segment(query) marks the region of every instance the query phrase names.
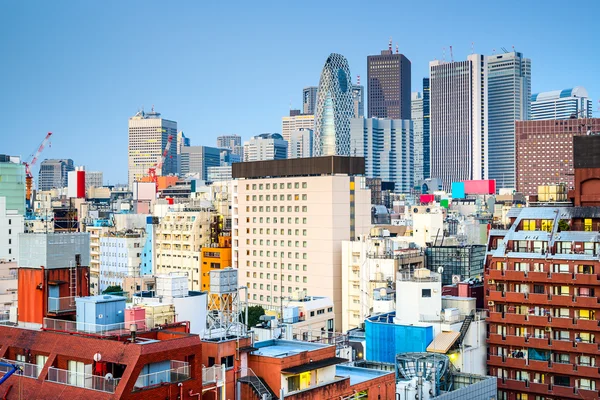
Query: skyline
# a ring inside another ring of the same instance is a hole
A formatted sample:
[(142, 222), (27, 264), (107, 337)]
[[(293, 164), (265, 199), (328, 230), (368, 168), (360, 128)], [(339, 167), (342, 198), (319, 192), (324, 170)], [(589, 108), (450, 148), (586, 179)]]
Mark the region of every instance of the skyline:
[[(348, 59), (353, 84), (359, 74), (365, 87), (367, 57), (387, 48), (390, 37), (412, 64), (412, 92), (421, 91), (422, 78), (428, 76), (429, 61), (443, 58), (442, 47), (446, 48), (446, 61), (450, 60), (449, 45), (453, 46), (455, 60), (466, 60), (473, 41), (475, 53), (490, 55), (504, 47), (511, 51), (513, 46), (532, 62), (532, 93), (584, 85), (594, 102), (595, 117), (600, 95), (600, 84), (593, 74), (600, 58), (587, 41), (574, 41), (560, 29), (564, 21), (579, 21), (579, 26), (591, 26), (600, 5), (591, 2), (555, 12), (559, 2), (544, 2), (544, 7), (510, 1), (503, 10), (517, 9), (523, 16), (510, 19), (491, 5), (471, 2), (459, 11), (444, 3), (426, 8), (412, 4), (381, 3), (367, 9), (354, 2), (324, 4), (306, 2), (295, 6), (267, 3), (252, 7), (244, 5), (211, 5), (206, 7), (187, 2), (163, 8), (159, 2), (131, 3), (73, 4), (69, 7), (38, 2), (35, 8), (16, 3), (5, 3), (0, 6), (4, 17), (0, 33), (0, 51), (10, 55), (9, 62), (0, 65), (0, 77), (4, 96), (0, 96), (0, 108), (8, 138), (2, 153), (27, 157), (50, 130), (54, 133), (51, 147), (44, 152), (40, 161), (49, 158), (72, 158), (76, 165), (85, 165), (88, 171), (104, 171), (105, 183), (127, 183), (127, 120), (142, 107), (149, 111), (153, 104), (164, 118), (176, 121), (194, 145), (215, 146), (217, 135), (240, 134), (244, 140), (265, 132), (281, 132), (281, 119), (291, 108), (302, 109), (302, 88), (318, 85), (320, 73), (330, 52), (340, 53)], [(406, 16), (388, 27), (380, 22), (383, 9), (388, 13)], [(83, 135), (87, 141), (77, 143)]]

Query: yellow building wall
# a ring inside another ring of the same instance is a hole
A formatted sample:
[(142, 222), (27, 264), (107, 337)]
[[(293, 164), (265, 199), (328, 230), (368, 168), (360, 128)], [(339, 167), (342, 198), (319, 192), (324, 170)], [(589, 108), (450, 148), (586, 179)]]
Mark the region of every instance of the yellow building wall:
[(212, 247), (203, 247), (201, 257), (201, 291), (210, 291), (210, 270), (223, 269), (232, 266), (232, 251), (231, 247), (220, 247), (216, 248)]

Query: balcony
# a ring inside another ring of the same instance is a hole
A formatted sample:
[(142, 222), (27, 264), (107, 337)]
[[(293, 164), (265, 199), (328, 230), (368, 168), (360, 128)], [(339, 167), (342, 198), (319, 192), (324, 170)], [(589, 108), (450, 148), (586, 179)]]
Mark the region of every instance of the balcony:
[(574, 369), (574, 365), (569, 363), (562, 363), (552, 362), (550, 366), (546, 369), (550, 372), (558, 374), (571, 375), (576, 374), (576, 370)]
[(573, 352), (576, 351), (575, 342), (568, 340), (552, 340), (551, 343), (550, 348), (555, 351)]
[(600, 352), (600, 347), (599, 345), (595, 343), (575, 342), (577, 351), (579, 353), (595, 354), (599, 352)]
[(596, 285), (600, 284), (600, 281), (597, 274), (580, 274), (576, 273), (575, 276), (575, 280), (577, 284), (586, 285)]
[(47, 312), (50, 314), (56, 314), (70, 312), (75, 311), (76, 309), (75, 297), (71, 296), (72, 297), (48, 297), (48, 307)]
[(599, 327), (600, 321), (593, 319), (594, 320), (579, 319), (575, 319), (574, 322), (578, 330), (579, 329), (580, 329), (584, 331), (597, 331), (600, 329)]
[[(13, 374), (16, 376), (21, 376), (34, 379), (37, 379), (42, 369), (42, 368), (35, 364), (33, 364), (6, 359), (0, 359), (0, 362), (6, 363), (18, 366), (20, 369)], [(5, 366), (0, 366), (0, 373), (3, 375), (12, 370), (12, 368)]]
[(524, 293), (514, 292), (505, 292), (505, 299), (507, 302), (516, 303), (523, 303), (527, 300)]
[(137, 332), (144, 332), (151, 327), (146, 328), (146, 320), (130, 321), (121, 323), (109, 324), (104, 325), (64, 320), (48, 318), (44, 318), (42, 328), (44, 330), (57, 331), (71, 333), (79, 333), (92, 334), (100, 336), (109, 336), (128, 335), (131, 333), (130, 328), (135, 323)]
[(74, 386), (92, 390), (110, 393), (114, 393), (119, 383), (120, 379), (107, 379), (103, 376), (98, 376), (50, 367), (48, 371), (47, 381), (70, 386)]
[(599, 373), (599, 368), (594, 366), (575, 365), (574, 368), (576, 376), (590, 378), (594, 379), (598, 379)]
[(553, 385), (549, 387), (548, 395), (549, 394), (550, 394), (554, 396), (558, 396), (561, 398), (573, 398), (580, 399), (581, 397), (577, 394), (575, 393), (576, 389), (572, 387)]
[(172, 360), (170, 369), (142, 375), (139, 375), (134, 386), (134, 390), (141, 390), (160, 385), (165, 384), (178, 383), (190, 379), (190, 371), (189, 364), (186, 362)]
[(581, 296), (576, 296), (574, 297), (575, 301), (575, 305), (579, 307), (583, 307), (596, 308), (600, 307), (599, 300), (597, 297)]
[(549, 304), (551, 304), (555, 306), (573, 306), (573, 300), (572, 296), (568, 295), (552, 295)]
[(212, 384), (216, 384), (217, 386), (221, 386), (223, 382), (224, 372), (224, 368), (220, 365), (215, 364), (211, 367), (203, 367), (202, 372), (202, 380), (203, 386), (211, 385)]

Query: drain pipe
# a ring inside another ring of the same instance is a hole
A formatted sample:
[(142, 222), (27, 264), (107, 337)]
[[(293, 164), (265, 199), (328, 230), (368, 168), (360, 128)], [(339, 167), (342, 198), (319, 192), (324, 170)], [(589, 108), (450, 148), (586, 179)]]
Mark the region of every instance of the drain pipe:
[(183, 400), (183, 383), (179, 382), (181, 383), (178, 383), (179, 391), (180, 392), (179, 395), (179, 399), (182, 400)]
[[(248, 287), (246, 286), (243, 286), (239, 287), (238, 291), (244, 290), (245, 292), (245, 324), (247, 332), (249, 330), (248, 323)], [(239, 305), (240, 299), (239, 292), (238, 294), (238, 310), (240, 309)]]
[(188, 393), (190, 397), (198, 397), (199, 400), (201, 396), (201, 393), (193, 393), (193, 391), (191, 388)]

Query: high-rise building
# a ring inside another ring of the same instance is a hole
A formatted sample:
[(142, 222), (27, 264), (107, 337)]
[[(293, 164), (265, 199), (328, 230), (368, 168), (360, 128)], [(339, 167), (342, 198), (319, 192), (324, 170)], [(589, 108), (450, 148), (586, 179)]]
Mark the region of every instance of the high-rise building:
[(431, 156), (430, 133), (430, 78), (423, 78), (423, 179), (429, 179), (431, 176)]
[(158, 163), (167, 145), (169, 136), (173, 137), (172, 144), (162, 167), (162, 171), (157, 170), (157, 175), (166, 176), (172, 174), (177, 174), (177, 122), (162, 118), (160, 113), (153, 110), (146, 114), (142, 109), (129, 119), (128, 171), (128, 176), (129, 188), (132, 189), (134, 181), (139, 181), (142, 177), (147, 176), (148, 169)]
[(0, 153), (0, 197), (6, 197), (6, 202), (5, 206), (7, 210), (14, 211), (21, 215), (25, 215), (25, 193), (26, 189), (25, 182), (25, 166), (21, 161), (20, 157), (4, 155)]
[(599, 228), (596, 207), (526, 207), (509, 216), (512, 226), (507, 230), (491, 230), (489, 236), (487, 262), (484, 276), (485, 290), (485, 305), (489, 311), (487, 336), (488, 350), (487, 361), (488, 375), (498, 377), (498, 399), (597, 399), (600, 382), (597, 359), (600, 330), (598, 323), (598, 309), (600, 302), (598, 279), (600, 241), (597, 234)]
[(137, 232), (131, 231), (111, 232), (100, 238), (100, 244), (99, 248), (100, 254), (99, 285), (100, 294), (110, 286), (117, 286), (124, 287), (124, 278), (129, 277), (140, 277), (141, 255), (141, 251), (145, 242), (145, 235), (143, 230)]
[(424, 159), (423, 152), (423, 97), (420, 92), (413, 92), (411, 95), (411, 113), (413, 125), (413, 133), (414, 131), (413, 139), (414, 159), (413, 163), (414, 167), (414, 174), (413, 183), (417, 183), (424, 179), (423, 166)]
[(315, 114), (317, 98), (318, 87), (314, 86), (310, 86), (303, 89), (303, 114), (309, 115), (313, 115)]
[(409, 120), (411, 119), (411, 62), (405, 55), (399, 54), (397, 48), (395, 55), (392, 51), (392, 43), (390, 42), (388, 50), (383, 50), (380, 55), (372, 55), (367, 57), (368, 86), (368, 117)]
[(180, 154), (181, 162), (181, 175), (184, 176), (188, 174), (198, 174), (200, 180), (207, 180), (208, 168), (221, 165), (221, 149), (215, 147), (201, 146), (189, 146), (183, 148), (183, 152)]
[(487, 56), (488, 70), (488, 178), (496, 180), (498, 188), (516, 188), (515, 164), (516, 160), (515, 149), (515, 126), (514, 121), (521, 120), (528, 120), (530, 113), (531, 83), (531, 60), (523, 57), (521, 52), (514, 52)]
[(488, 132), (487, 57), (477, 54), (470, 54), (466, 61), (446, 62), (438, 60), (430, 62), (430, 113), (431, 177), (441, 179), (445, 189), (449, 188), (453, 181), (488, 179)]
[(589, 97), (587, 90), (584, 87), (578, 86), (573, 88), (539, 93), (531, 95), (531, 120), (563, 119), (578, 118), (592, 118), (593, 106), (592, 101)]
[(354, 115), (351, 77), (348, 63), (345, 57), (339, 54), (332, 53), (327, 59), (322, 71), (320, 79), (315, 114), (314, 151), (313, 156), (338, 155), (350, 155), (350, 120)]
[(177, 175), (181, 176), (181, 158), (180, 156), (183, 151), (184, 147), (189, 147), (191, 144), (191, 139), (185, 136), (184, 132), (180, 130), (177, 134), (176, 142), (178, 158), (177, 156)]
[(40, 168), (38, 182), (38, 190), (43, 191), (55, 188), (62, 188), (67, 187), (68, 181), (68, 172), (76, 170), (72, 159), (46, 159), (41, 163)]
[(414, 173), (413, 127), (411, 120), (396, 120), (372, 118), (355, 118), (351, 120), (352, 156), (365, 157), (365, 175), (369, 178), (379, 178), (384, 182), (395, 182), (395, 191), (407, 193), (412, 189)]
[(86, 188), (92, 187), (102, 187), (103, 185), (103, 172), (99, 171), (86, 171), (85, 174), (85, 182)]
[[(282, 138), (288, 142), (288, 158), (295, 158), (291, 156), (291, 147), (289, 144), (291, 137), (292, 133), (298, 130), (303, 129), (309, 129), (314, 132), (314, 126), (315, 120), (314, 115), (308, 115), (300, 114), (302, 115), (288, 116), (282, 118)], [(312, 148), (311, 150), (311, 156), (312, 154)]]
[(313, 143), (313, 130), (306, 128), (300, 128), (295, 130), (291, 133), (290, 138), (288, 142), (288, 158), (303, 158), (312, 157)]
[(565, 183), (568, 189), (573, 188), (573, 137), (577, 135), (596, 134), (600, 133), (600, 118), (590, 118), (588, 119), (546, 120), (530, 121), (516, 121), (515, 126), (516, 148), (516, 172), (517, 176), (516, 185), (517, 191), (527, 195), (538, 195), (538, 186)]
[(371, 215), (370, 190), (365, 187), (364, 176), (364, 162), (362, 158), (329, 156), (318, 158), (282, 160), (260, 163), (261, 169), (253, 163), (233, 164), (233, 216), (233, 267), (238, 268), (240, 279), (248, 288), (250, 303), (262, 305), (266, 309), (278, 310), (281, 303), (300, 291), (310, 296), (324, 296), (333, 299), (337, 326), (341, 326), (341, 249), (343, 240), (353, 240), (369, 231)]
[(355, 85), (352, 85), (352, 93), (354, 109), (354, 117), (359, 118), (364, 117), (364, 86), (359, 84)]
[(255, 136), (244, 144), (244, 162), (253, 161), (278, 160), (287, 158), (288, 143), (283, 139), (282, 135), (275, 133), (266, 133)]
[(217, 137), (217, 148), (224, 148), (232, 150), (233, 154), (234, 154), (240, 157), (240, 159), (243, 159), (243, 148), (242, 143), (241, 136), (233, 134), (235, 135), (224, 135)]

